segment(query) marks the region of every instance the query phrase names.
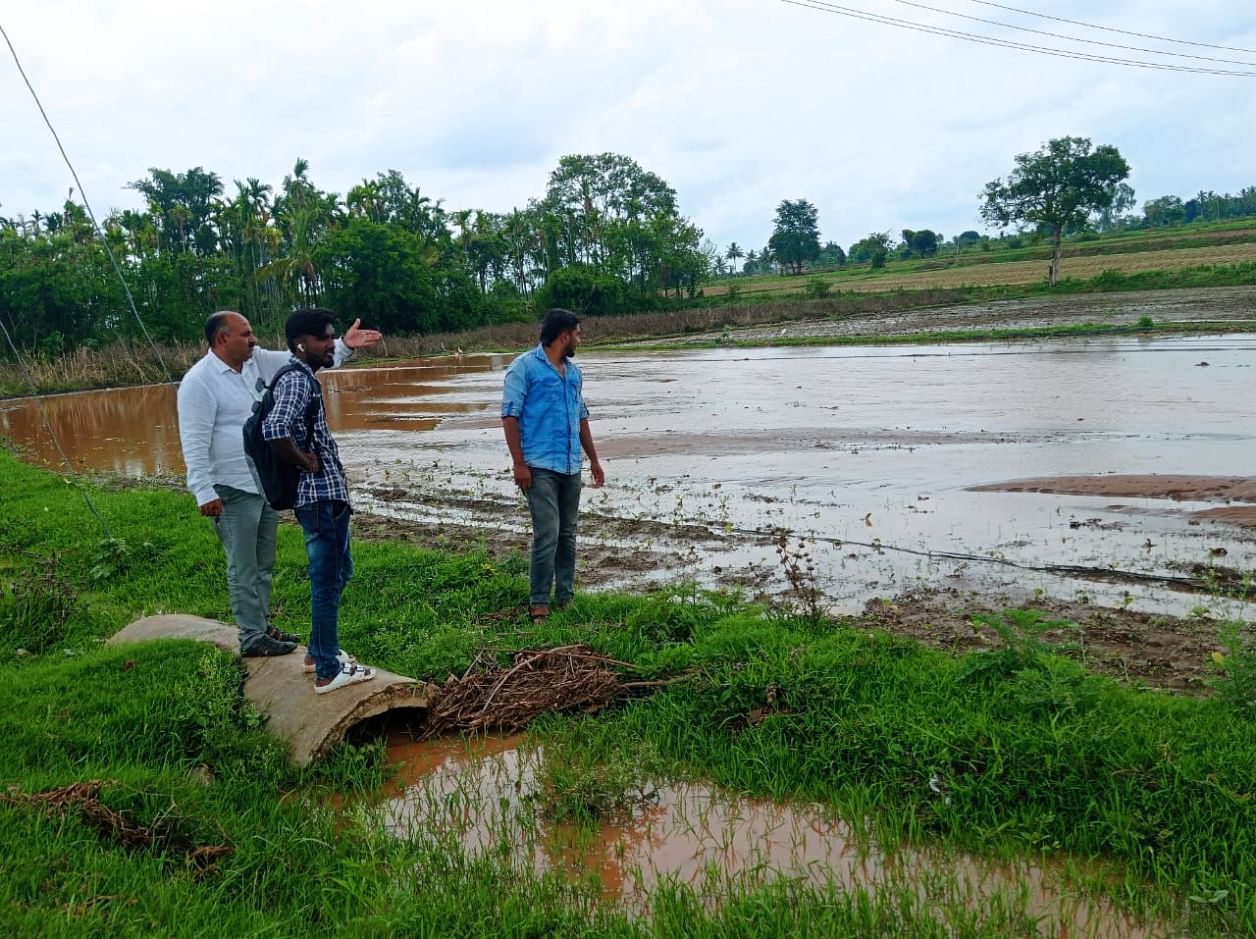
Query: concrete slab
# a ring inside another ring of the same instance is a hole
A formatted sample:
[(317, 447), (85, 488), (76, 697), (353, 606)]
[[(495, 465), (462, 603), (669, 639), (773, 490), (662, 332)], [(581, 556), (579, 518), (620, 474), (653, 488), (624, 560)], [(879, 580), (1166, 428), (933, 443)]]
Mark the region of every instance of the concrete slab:
[[(322, 695), (314, 693), (313, 676), (301, 670), (306, 647), (300, 645), (294, 653), (280, 657), (242, 658), (248, 673), (244, 686), (244, 695), (267, 719), (267, 731), (287, 743), (290, 757), (297, 765), (306, 765), (341, 741), (352, 728), (363, 721), (395, 709), (426, 709), (431, 687), (412, 678), (376, 668), (374, 679)], [(210, 642), (238, 655), (238, 635), (236, 627), (216, 621), (184, 614), (161, 614), (137, 620), (108, 639), (109, 645), (167, 638), (189, 639)]]

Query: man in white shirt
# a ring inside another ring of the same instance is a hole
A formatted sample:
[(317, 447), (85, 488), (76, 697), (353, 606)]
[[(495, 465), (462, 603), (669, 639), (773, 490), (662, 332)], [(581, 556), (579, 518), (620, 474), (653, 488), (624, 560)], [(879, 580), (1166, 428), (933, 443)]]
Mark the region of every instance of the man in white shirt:
[[(189, 489), (196, 499), (200, 514), (212, 519), (227, 556), (230, 605), (239, 629), (241, 654), (247, 656), (283, 655), (294, 651), (298, 637), (277, 630), (268, 624), (278, 516), (260, 493), (243, 449), (243, 424), (276, 372), (292, 359), (290, 353), (255, 348), (256, 339), (246, 318), (234, 311), (221, 311), (208, 318), (205, 331), (209, 351), (184, 375), (177, 394), (179, 427)], [(378, 331), (361, 329), (359, 319), (335, 345), (334, 366), (340, 366), (357, 349), (374, 345), (382, 338)]]

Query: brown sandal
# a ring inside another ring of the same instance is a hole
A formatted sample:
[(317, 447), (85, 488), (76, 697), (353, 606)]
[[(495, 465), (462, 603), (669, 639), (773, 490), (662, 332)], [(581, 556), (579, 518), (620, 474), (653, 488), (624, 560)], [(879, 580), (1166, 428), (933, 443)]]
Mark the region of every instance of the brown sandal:
[(530, 607), (529, 614), (532, 624), (537, 624), (546, 620), (550, 616), (550, 611), (549, 607), (540, 606), (536, 607)]

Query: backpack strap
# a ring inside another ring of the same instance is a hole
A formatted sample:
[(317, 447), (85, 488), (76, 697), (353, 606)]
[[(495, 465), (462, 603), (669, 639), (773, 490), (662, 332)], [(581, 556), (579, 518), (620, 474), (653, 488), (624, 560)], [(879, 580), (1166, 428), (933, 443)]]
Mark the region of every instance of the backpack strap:
[[(310, 399), (305, 408), (307, 439), (307, 444), (312, 450), (314, 445), (314, 427), (318, 413), (323, 405), (321, 389), (316, 380), (306, 374), (311, 386), (311, 394)], [(270, 399), (268, 410), (273, 409), (273, 401), (274, 391), (281, 377), (292, 372), (300, 372), (305, 375), (306, 369), (296, 363), (290, 362), (281, 367), (275, 374), (266, 389), (265, 393)]]

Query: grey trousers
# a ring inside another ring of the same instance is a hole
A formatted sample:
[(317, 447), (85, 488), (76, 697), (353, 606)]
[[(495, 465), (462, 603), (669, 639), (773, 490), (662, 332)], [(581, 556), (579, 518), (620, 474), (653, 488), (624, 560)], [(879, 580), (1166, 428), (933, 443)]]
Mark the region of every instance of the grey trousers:
[(549, 606), (552, 589), (555, 603), (562, 605), (570, 602), (573, 596), (577, 553), (576, 546), (578, 514), (582, 483), (581, 474), (562, 474), (541, 468), (531, 467), (532, 485), (524, 493), (529, 506), (533, 525), (533, 534), (530, 567), (530, 606)]
[(214, 520), (216, 532), (226, 552), (228, 589), (231, 610), (238, 626), (241, 649), (245, 648), (266, 631), (271, 599), (272, 581), (276, 547), (277, 514), (261, 496), (226, 486), (215, 485), (215, 490), (223, 504), (223, 514)]

